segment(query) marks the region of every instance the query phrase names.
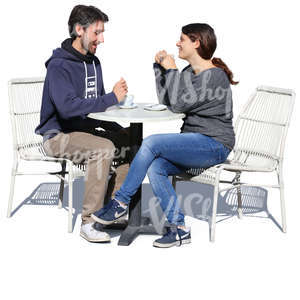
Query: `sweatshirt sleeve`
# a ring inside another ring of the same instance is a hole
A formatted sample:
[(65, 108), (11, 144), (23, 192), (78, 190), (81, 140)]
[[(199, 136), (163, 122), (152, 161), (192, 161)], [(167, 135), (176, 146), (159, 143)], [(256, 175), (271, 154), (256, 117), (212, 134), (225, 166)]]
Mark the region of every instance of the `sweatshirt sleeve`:
[[(104, 129), (104, 130), (117, 132), (118, 131), (124, 128), (119, 124), (116, 122), (105, 121), (101, 121), (100, 127)], [(100, 77), (102, 81), (102, 86), (101, 90), (100, 95), (103, 96), (106, 94), (103, 81), (102, 79), (103, 77), (102, 73), (102, 69), (100, 69)]]
[(153, 66), (155, 75), (156, 91), (159, 103), (162, 104), (169, 106), (170, 105), (167, 88), (166, 89), (165, 72), (166, 72), (165, 69), (158, 64), (154, 62)]
[(181, 74), (178, 69), (174, 69), (166, 70), (158, 64), (154, 63), (153, 67), (155, 72), (156, 88), (159, 103), (164, 104), (168, 106), (170, 110), (176, 113), (184, 113), (190, 111), (194, 107), (199, 105), (198, 96), (199, 88), (192, 83), (191, 76), (189, 72), (185, 72), (185, 68)]
[(193, 83), (189, 73), (185, 72), (180, 73), (178, 69), (171, 69), (166, 71), (165, 78), (165, 84), (168, 95), (170, 108), (173, 112), (178, 113), (185, 113), (190, 111), (194, 106), (199, 106), (198, 95), (196, 88)]
[(58, 113), (62, 119), (68, 119), (80, 116), (84, 116), (90, 113), (97, 112), (103, 112), (109, 107), (118, 103), (116, 96), (113, 92), (103, 95), (98, 96), (96, 99), (87, 99), (76, 96), (75, 90), (70, 80), (67, 72), (61, 67), (53, 66), (48, 70), (47, 75), (49, 82), (49, 92), (51, 99), (54, 104), (56, 108)]

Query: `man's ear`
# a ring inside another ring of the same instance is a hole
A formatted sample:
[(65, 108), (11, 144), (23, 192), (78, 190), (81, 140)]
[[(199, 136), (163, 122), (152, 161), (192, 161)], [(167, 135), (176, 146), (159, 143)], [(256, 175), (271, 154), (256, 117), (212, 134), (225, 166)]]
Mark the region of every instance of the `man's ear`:
[(76, 24), (75, 29), (77, 36), (80, 37), (83, 35), (84, 31), (83, 27), (79, 24)]

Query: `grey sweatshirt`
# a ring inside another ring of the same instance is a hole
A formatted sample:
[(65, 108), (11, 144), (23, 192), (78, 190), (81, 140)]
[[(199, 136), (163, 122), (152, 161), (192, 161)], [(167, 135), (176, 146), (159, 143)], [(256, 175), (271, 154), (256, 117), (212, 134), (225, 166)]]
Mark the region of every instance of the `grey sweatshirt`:
[(184, 122), (181, 128), (181, 132), (197, 132), (209, 136), (223, 144), (230, 149), (233, 149), (235, 142), (235, 136), (232, 124), (233, 113), (232, 110), (232, 92), (230, 87), (230, 83), (226, 74), (222, 69), (217, 67), (205, 70), (195, 75), (190, 65), (183, 69), (181, 73), (176, 69), (171, 69), (167, 71), (158, 64), (154, 63), (154, 68), (156, 80), (156, 86), (159, 102), (168, 106), (171, 111), (178, 113), (185, 113), (186, 117), (183, 120)]

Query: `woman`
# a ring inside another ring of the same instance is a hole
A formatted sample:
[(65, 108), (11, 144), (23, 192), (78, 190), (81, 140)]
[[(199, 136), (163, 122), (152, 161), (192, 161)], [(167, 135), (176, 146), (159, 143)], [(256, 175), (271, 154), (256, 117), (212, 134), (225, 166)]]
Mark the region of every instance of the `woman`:
[(180, 133), (170, 134), (158, 134), (147, 137), (143, 142), (131, 165), (126, 179), (114, 198), (106, 206), (93, 216), (95, 220), (103, 224), (110, 224), (126, 214), (129, 202), (138, 189), (147, 173), (155, 196), (157, 197), (170, 225), (170, 227), (162, 238), (156, 240), (153, 245), (157, 247), (169, 247), (191, 242), (190, 229), (185, 226), (184, 216), (179, 206), (177, 196), (167, 176), (179, 174), (190, 168), (205, 168), (224, 162), (234, 146), (235, 138), (232, 123), (232, 101), (230, 84), (237, 84), (233, 79), (233, 74), (221, 59), (212, 57), (216, 47), (216, 37), (213, 30), (208, 24), (196, 24), (184, 25), (180, 39), (176, 44), (179, 50), (179, 57), (190, 64), (180, 73), (177, 68), (173, 57), (164, 51), (159, 51), (155, 57), (154, 69), (156, 76), (156, 83), (159, 102), (169, 106), (173, 112), (181, 112), (186, 114)]

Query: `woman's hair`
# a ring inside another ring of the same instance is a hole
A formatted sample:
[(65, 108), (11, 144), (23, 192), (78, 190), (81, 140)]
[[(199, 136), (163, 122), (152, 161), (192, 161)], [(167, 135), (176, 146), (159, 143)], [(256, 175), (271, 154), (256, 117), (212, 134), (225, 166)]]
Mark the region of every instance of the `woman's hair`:
[(217, 45), (217, 41), (216, 36), (212, 27), (207, 24), (203, 23), (193, 23), (182, 27), (182, 33), (188, 36), (192, 42), (199, 40), (200, 46), (196, 49), (199, 55), (204, 59), (212, 59), (212, 62), (215, 66), (223, 69), (227, 75), (230, 83), (234, 85), (239, 83), (233, 80), (233, 73), (223, 61), (219, 58), (212, 57), (216, 49)]
[(68, 27), (70, 35), (74, 40), (77, 36), (77, 32), (76, 34), (75, 26), (78, 24), (86, 28), (91, 24), (92, 24), (97, 21), (107, 22), (108, 20), (108, 16), (99, 9), (93, 6), (79, 5), (78, 5), (73, 8), (68, 21)]

